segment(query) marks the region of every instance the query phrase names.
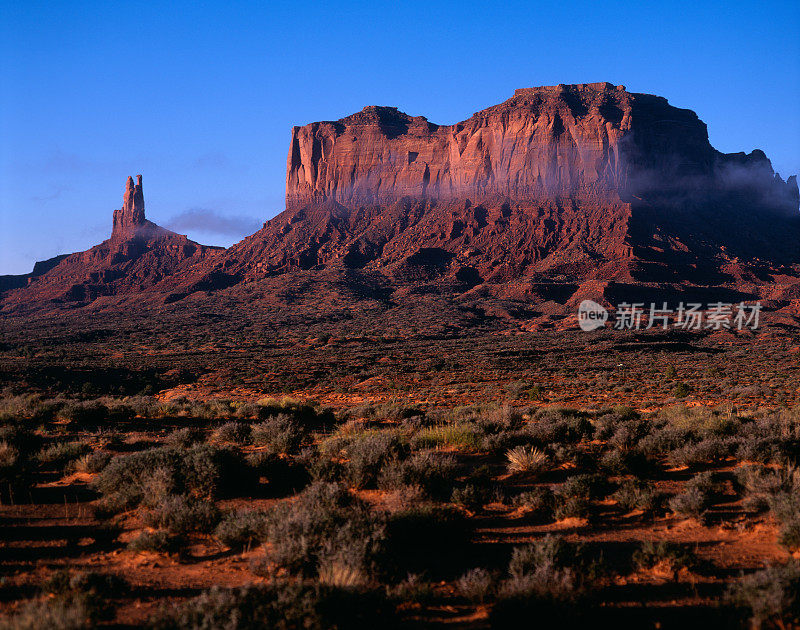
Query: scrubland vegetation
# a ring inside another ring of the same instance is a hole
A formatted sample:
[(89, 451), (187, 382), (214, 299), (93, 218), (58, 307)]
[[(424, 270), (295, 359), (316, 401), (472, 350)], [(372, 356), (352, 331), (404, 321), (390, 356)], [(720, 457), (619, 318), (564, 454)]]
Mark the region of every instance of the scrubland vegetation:
[[(236, 585), (213, 586), (215, 564), (208, 565), (209, 589), (188, 588), (157, 599), (136, 622), (158, 628), (355, 628), (434, 623), (447, 609), (478, 627), (511, 628), (534, 618), (546, 626), (583, 627), (593, 623), (650, 624), (676, 620), (674, 608), (625, 604), (638, 599), (636, 588), (663, 589), (686, 606), (699, 606), (730, 627), (791, 627), (799, 615), (800, 566), (790, 554), (800, 549), (800, 410), (787, 407), (736, 412), (730, 407), (668, 405), (648, 413), (624, 407), (584, 410), (533, 403), (444, 407), (390, 403), (329, 410), (309, 402), (290, 399), (166, 401), (146, 396), (84, 399), (10, 395), (0, 401), (0, 477), (5, 577), (0, 585), (6, 628), (80, 628), (129, 623), (130, 603), (146, 599), (147, 582), (137, 571), (140, 562), (179, 568), (219, 562), (237, 563)], [(754, 565), (738, 567), (713, 551), (721, 531), (729, 546), (748, 545), (748, 534), (757, 531), (772, 551)], [(52, 546), (40, 546), (43, 535), (29, 519), (39, 506), (52, 532)]]

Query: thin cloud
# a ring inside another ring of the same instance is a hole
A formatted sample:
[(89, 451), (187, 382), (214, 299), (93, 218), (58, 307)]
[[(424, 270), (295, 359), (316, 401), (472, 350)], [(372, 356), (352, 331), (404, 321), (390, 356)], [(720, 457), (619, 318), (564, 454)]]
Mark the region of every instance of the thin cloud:
[(165, 227), (176, 232), (183, 233), (193, 230), (227, 236), (242, 236), (250, 234), (258, 230), (263, 223), (252, 217), (238, 215), (230, 216), (222, 215), (213, 210), (199, 208), (185, 211), (171, 218)]
[(67, 185), (60, 185), (52, 187), (52, 192), (49, 194), (34, 196), (31, 197), (31, 201), (38, 202), (45, 202), (55, 200), (61, 197), (63, 193), (72, 190), (72, 187)]
[(198, 156), (194, 162), (194, 166), (198, 168), (209, 168), (213, 169), (224, 168), (229, 165), (229, 161), (225, 154), (218, 152), (211, 152)]

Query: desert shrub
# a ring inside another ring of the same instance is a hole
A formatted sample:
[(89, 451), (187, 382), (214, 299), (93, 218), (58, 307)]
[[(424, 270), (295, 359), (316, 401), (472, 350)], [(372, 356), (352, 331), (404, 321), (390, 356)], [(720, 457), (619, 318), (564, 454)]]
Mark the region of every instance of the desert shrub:
[(577, 411), (568, 409), (546, 409), (538, 411), (533, 420), (525, 425), (524, 429), (528, 434), (533, 442), (541, 447), (554, 443), (576, 443), (592, 435), (594, 430), (592, 424), (585, 415)]
[(204, 441), (205, 435), (203, 431), (194, 427), (185, 427), (172, 431), (165, 439), (165, 444), (177, 448), (187, 448), (193, 445)]
[(343, 630), (393, 626), (393, 610), (380, 591), (332, 587), (327, 585), (310, 585), (299, 583), (274, 582), (261, 586), (249, 586), (233, 589), (214, 587), (195, 598), (164, 613), (153, 626), (160, 630), (203, 630), (222, 627), (228, 630), (247, 630), (255, 628), (268, 628), (276, 630), (294, 630), (298, 628), (317, 630), (332, 628)]
[(405, 579), (386, 588), (386, 592), (393, 600), (401, 605), (407, 605), (410, 603), (424, 605), (430, 604), (435, 600), (437, 596), (430, 582), (425, 579), (421, 574), (409, 574)]
[(668, 463), (674, 466), (692, 466), (720, 462), (730, 457), (736, 452), (739, 442), (736, 438), (709, 437), (699, 442), (686, 444), (671, 451), (667, 457)]
[(211, 501), (192, 499), (182, 495), (173, 495), (164, 498), (144, 513), (143, 519), (148, 526), (155, 528), (162, 528), (173, 534), (183, 535), (192, 532), (209, 532), (213, 530), (220, 518), (219, 511)]
[(246, 460), (247, 464), (255, 478), (266, 481), (265, 492), (272, 496), (284, 496), (290, 493), (298, 491), (307, 485), (309, 481), (309, 473), (301, 463), (283, 458), (271, 452), (260, 451), (247, 455)]
[(524, 492), (514, 497), (513, 502), (514, 505), (538, 520), (545, 521), (552, 520), (555, 506), (555, 497), (553, 493), (549, 488), (537, 487), (530, 491)]
[(741, 425), (739, 420), (716, 409), (711, 409), (705, 406), (689, 407), (678, 405), (662, 409), (658, 414), (658, 419), (666, 424), (665, 426), (681, 432), (697, 441), (713, 436), (732, 436), (739, 432)]
[(684, 398), (690, 395), (693, 390), (691, 386), (683, 382), (680, 382), (675, 385), (674, 390), (674, 395), (678, 398)]
[(685, 484), (683, 492), (672, 497), (669, 501), (670, 509), (679, 516), (687, 518), (702, 518), (705, 512), (713, 504), (713, 496), (717, 489), (717, 485), (711, 473), (701, 473)]
[(378, 482), (378, 487), (385, 490), (395, 490), (405, 486), (417, 486), (423, 489), (428, 496), (437, 499), (444, 499), (450, 496), (457, 467), (456, 459), (449, 454), (432, 451), (420, 451), (403, 460), (395, 459), (390, 460), (383, 466)]
[(800, 496), (797, 492), (783, 490), (772, 495), (768, 499), (769, 508), (779, 523), (778, 542), (792, 553), (800, 549)]
[(60, 442), (48, 446), (37, 454), (37, 461), (42, 468), (63, 470), (66, 466), (89, 452), (90, 448), (88, 444), (79, 442)]
[(8, 493), (7, 500), (13, 500), (13, 494), (29, 487), (34, 467), (33, 454), (39, 447), (42, 440), (28, 429), (18, 424), (11, 424), (0, 427), (0, 500)]
[(482, 603), (492, 596), (495, 588), (495, 578), (488, 570), (481, 568), (474, 568), (462, 575), (458, 580), (456, 584), (458, 592), (461, 596), (475, 603)]
[(109, 414), (108, 408), (103, 404), (95, 399), (91, 401), (71, 401), (67, 403), (59, 409), (58, 414), (59, 418), (77, 426), (84, 427), (97, 426), (107, 421)]
[(606, 496), (611, 488), (611, 484), (603, 475), (597, 474), (580, 474), (569, 477), (558, 489), (556, 494), (561, 497), (582, 497), (588, 499), (600, 499)]
[(3, 442), (14, 448), (18, 453), (24, 456), (30, 456), (41, 447), (42, 442), (42, 438), (36, 434), (28, 427), (23, 424), (17, 423), (11, 423), (0, 426), (0, 442)]
[(565, 497), (556, 495), (556, 502), (553, 511), (554, 518), (558, 521), (571, 518), (589, 518), (591, 515), (591, 503), (588, 498), (581, 496), (577, 496)]
[(261, 410), (261, 407), (255, 403), (243, 401), (238, 401), (233, 404), (234, 410), (234, 414), (237, 418), (250, 420), (259, 418)]
[(490, 490), (483, 486), (472, 484), (467, 484), (461, 487), (454, 488), (451, 495), (451, 502), (468, 510), (475, 512), (479, 510), (492, 499), (492, 494)]
[(300, 426), (290, 415), (280, 413), (252, 426), (252, 443), (257, 446), (266, 446), (269, 451), (277, 453), (293, 453), (298, 450), (304, 437), (304, 433)]
[(72, 575), (59, 571), (52, 575), (42, 586), (43, 596), (24, 605), (18, 613), (5, 619), (0, 619), (0, 630), (37, 630), (43, 628), (58, 630), (82, 630), (96, 627), (98, 623), (112, 619), (114, 615), (114, 608), (109, 599), (120, 595), (128, 587), (124, 581), (114, 576), (90, 572)]
[(795, 627), (800, 621), (800, 562), (792, 560), (787, 565), (770, 567), (743, 577), (729, 588), (728, 601), (742, 609), (745, 614), (749, 616), (752, 626), (756, 628), (768, 627), (785, 628)]
[(379, 421), (388, 420), (400, 421), (412, 418), (418, 418), (424, 416), (424, 411), (417, 405), (409, 405), (404, 402), (389, 401), (384, 403), (372, 404), (368, 403), (357, 405), (341, 411), (339, 414), (339, 418), (346, 421), (355, 420)]
[(473, 422), (456, 422), (455, 423), (445, 424), (424, 428), (411, 439), (411, 447), (417, 450), (421, 449), (443, 447), (450, 446), (470, 450), (478, 450), (482, 444), (483, 431)]
[(632, 559), (634, 566), (640, 569), (651, 569), (660, 565), (675, 573), (683, 568), (691, 568), (696, 565), (697, 559), (693, 553), (681, 546), (664, 541), (645, 541), (633, 554)]
[(508, 472), (512, 474), (538, 474), (548, 469), (549, 465), (549, 460), (546, 454), (542, 451), (536, 448), (529, 448), (522, 446), (518, 446), (506, 452), (507, 468)]
[(69, 468), (74, 471), (88, 473), (99, 473), (109, 463), (112, 458), (110, 453), (103, 451), (96, 451), (86, 454), (71, 462)]
[(740, 468), (736, 471), (735, 482), (738, 490), (744, 493), (743, 505), (746, 509), (760, 512), (770, 508), (770, 498), (783, 492), (791, 492), (795, 487), (794, 477), (795, 473), (793, 468), (778, 470), (766, 469), (758, 465), (748, 465)]
[(224, 544), (230, 547), (239, 548), (248, 547), (254, 544), (259, 543), (267, 539), (268, 518), (266, 511), (242, 509), (228, 512), (221, 520), (215, 529), (215, 536)]
[(636, 479), (624, 481), (612, 496), (617, 502), (620, 507), (625, 510), (635, 510), (652, 511), (658, 508), (661, 502), (662, 496), (655, 488), (653, 484), (648, 482)]
[(170, 535), (167, 531), (161, 530), (155, 531), (144, 531), (134, 538), (128, 544), (128, 549), (135, 551), (149, 551), (163, 553), (170, 553), (176, 551), (180, 542), (180, 538)]
[(481, 427), (484, 432), (491, 433), (496, 433), (518, 429), (526, 416), (526, 410), (513, 407), (509, 405), (492, 405), (483, 407), (477, 411), (474, 421)]
[(163, 447), (116, 457), (102, 471), (94, 481), (95, 488), (102, 494), (107, 507), (114, 509), (133, 508), (145, 499), (157, 500), (169, 494), (185, 494), (199, 498), (213, 498), (249, 490), (253, 484), (253, 474), (245, 465), (244, 461), (233, 452), (204, 444), (200, 444), (184, 449)]
[(33, 423), (44, 423), (52, 421), (57, 411), (64, 404), (64, 400), (54, 399), (44, 399), (34, 394), (27, 394), (19, 396), (11, 396), (0, 398), (0, 422), (17, 422), (21, 420), (29, 420)]
[(342, 456), (347, 459), (344, 463), (344, 477), (354, 488), (375, 488), (379, 475), (386, 464), (403, 456), (405, 452), (405, 447), (398, 434), (387, 432), (371, 432), (350, 441), (341, 452)]
[(566, 542), (560, 536), (552, 535), (547, 535), (536, 542), (514, 548), (508, 567), (510, 577), (519, 577), (542, 566), (551, 566), (559, 568), (571, 567), (575, 559), (575, 547)]
[(670, 509), (677, 515), (686, 518), (701, 518), (711, 504), (710, 498), (707, 494), (696, 488), (688, 488), (683, 492), (674, 496), (669, 501)]
[(370, 511), (366, 504), (352, 495), (341, 485), (317, 481), (301, 492), (293, 502), (281, 502), (268, 512), (265, 540), (268, 544), (266, 560), (293, 573), (309, 576), (316, 575), (322, 561), (331, 562), (335, 559), (368, 575), (374, 570), (375, 560), (381, 549), (384, 537), (383, 524)]
[(640, 437), (649, 433), (651, 424), (648, 420), (646, 426), (642, 424), (643, 421), (635, 410), (629, 407), (623, 407), (621, 406), (614, 409), (600, 412), (593, 423), (594, 427), (594, 439), (605, 441), (611, 439), (618, 430), (623, 427), (628, 427), (628, 430), (637, 433), (641, 433)]
[(640, 477), (645, 477), (654, 474), (657, 470), (657, 465), (641, 450), (636, 448), (627, 450), (612, 450), (604, 452), (600, 457), (598, 463), (599, 469), (611, 475), (626, 475), (631, 474)]
[(447, 576), (458, 570), (463, 564), (470, 539), (471, 527), (463, 514), (456, 510), (445, 507), (426, 505), (422, 505), (395, 512), (389, 516), (386, 525), (386, 539), (384, 553), (384, 564), (392, 576), (404, 576), (409, 573), (429, 572), (438, 576)]
[(270, 398), (259, 399), (256, 403), (259, 407), (259, 419), (264, 419), (281, 414), (285, 414), (293, 418), (299, 425), (307, 430), (321, 430), (328, 429), (335, 423), (335, 416), (331, 410), (320, 408), (314, 404), (285, 397), (280, 399)]
[(664, 454), (685, 446), (690, 437), (685, 430), (668, 425), (658, 428), (642, 439), (637, 448), (646, 455), (652, 457)]
[(250, 442), (251, 436), (251, 425), (241, 422), (231, 421), (222, 425), (215, 430), (212, 435), (213, 439), (220, 442), (225, 442), (237, 444), (246, 444)]
[(572, 627), (586, 611), (586, 583), (590, 583), (599, 571), (597, 561), (590, 560), (584, 548), (567, 544), (559, 537), (549, 535), (534, 543), (513, 549), (509, 566), (509, 577), (501, 586), (496, 603), (490, 617), (492, 627), (506, 628), (517, 627), (533, 619), (544, 627)]

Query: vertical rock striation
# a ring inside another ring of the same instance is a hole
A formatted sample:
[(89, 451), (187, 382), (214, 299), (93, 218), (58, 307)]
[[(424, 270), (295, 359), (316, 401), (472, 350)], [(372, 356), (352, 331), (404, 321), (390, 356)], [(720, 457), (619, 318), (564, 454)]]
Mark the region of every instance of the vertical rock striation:
[(114, 211), (113, 216), (113, 220), (112, 239), (121, 239), (129, 237), (133, 235), (139, 227), (143, 226), (146, 222), (142, 182), (142, 175), (139, 174), (135, 185), (132, 177), (128, 177), (124, 194), (122, 208)]

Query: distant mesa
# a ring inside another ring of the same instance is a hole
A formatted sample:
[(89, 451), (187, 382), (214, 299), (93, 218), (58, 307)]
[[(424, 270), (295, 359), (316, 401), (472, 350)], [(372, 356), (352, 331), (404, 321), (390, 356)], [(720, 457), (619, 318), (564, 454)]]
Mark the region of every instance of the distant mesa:
[(111, 238), (85, 251), (56, 257), (47, 261), (36, 263), (31, 274), (0, 277), (0, 291), (6, 291), (4, 298), (6, 304), (37, 302), (91, 302), (99, 298), (124, 294), (134, 294), (144, 291), (187, 266), (219, 253), (223, 248), (202, 245), (146, 220), (142, 176), (137, 174), (136, 184), (131, 176), (127, 178), (122, 208), (114, 210)]
[(800, 200), (796, 177), (780, 178), (763, 152), (724, 154), (711, 147), (706, 126), (693, 111), (674, 107), (663, 97), (630, 92), (621, 85), (590, 83), (517, 89), (511, 98), (452, 125), (439, 125), (387, 106), (371, 106), (339, 120), (316, 122), (292, 128), (286, 168), (286, 208), (259, 231), (225, 250), (203, 246), (146, 220), (141, 176), (127, 179), (122, 209), (114, 211), (112, 237), (87, 251), (48, 264), (45, 272), (6, 280), (2, 308), (49, 299), (86, 304), (101, 297), (134, 296), (174, 303), (195, 292), (207, 292), (286, 274), (328, 272), (350, 278), (357, 273), (402, 294), (460, 295), (471, 292), (548, 304), (550, 313), (588, 299), (599, 301), (639, 296), (703, 294), (767, 300), (780, 309), (800, 295)]

